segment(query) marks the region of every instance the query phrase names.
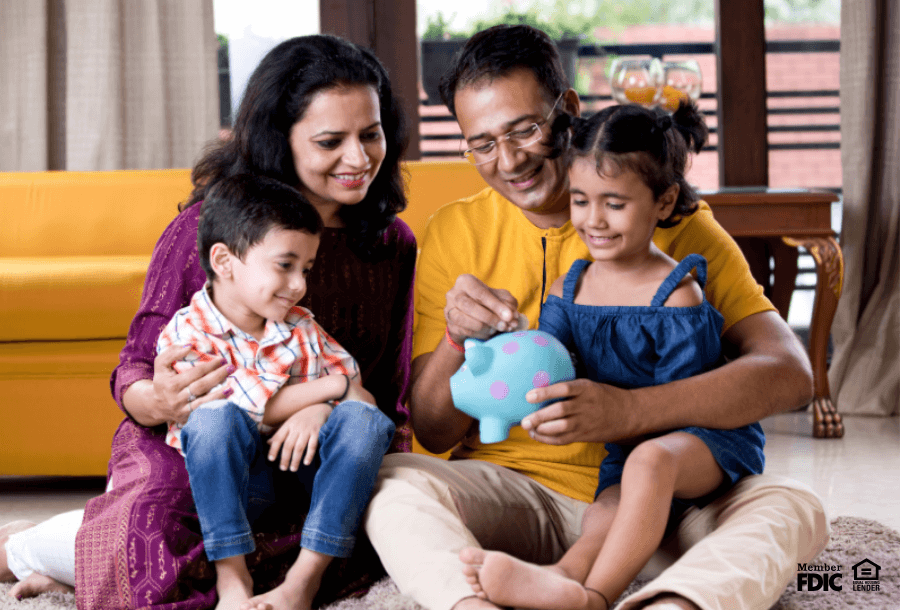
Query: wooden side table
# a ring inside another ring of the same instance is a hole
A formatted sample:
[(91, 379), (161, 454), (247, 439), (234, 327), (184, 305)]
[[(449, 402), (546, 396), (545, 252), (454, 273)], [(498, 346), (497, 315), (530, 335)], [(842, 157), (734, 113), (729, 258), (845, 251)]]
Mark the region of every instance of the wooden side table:
[(839, 199), (831, 191), (799, 189), (793, 190), (735, 187), (703, 192), (699, 194), (711, 207), (718, 222), (734, 237), (777, 237), (791, 247), (803, 247), (812, 255), (816, 266), (817, 278), (809, 341), (809, 353), (813, 368), (815, 384), (813, 435), (819, 438), (841, 438), (844, 432), (842, 420), (831, 399), (827, 375), (827, 347), (831, 326), (843, 283), (843, 259), (841, 250), (831, 226), (831, 204)]

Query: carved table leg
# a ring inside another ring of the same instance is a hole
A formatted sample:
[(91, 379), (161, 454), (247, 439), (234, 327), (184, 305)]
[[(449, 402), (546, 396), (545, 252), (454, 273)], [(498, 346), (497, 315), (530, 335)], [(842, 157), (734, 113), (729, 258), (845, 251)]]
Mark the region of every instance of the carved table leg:
[(835, 407), (831, 398), (827, 375), (827, 347), (832, 321), (842, 289), (843, 277), (843, 257), (839, 246), (833, 237), (784, 237), (783, 241), (788, 245), (796, 247), (802, 246), (813, 256), (816, 266), (817, 278), (809, 341), (809, 353), (813, 367), (815, 387), (815, 396), (813, 404), (814, 424), (813, 435), (818, 438), (841, 438), (844, 432), (842, 420)]

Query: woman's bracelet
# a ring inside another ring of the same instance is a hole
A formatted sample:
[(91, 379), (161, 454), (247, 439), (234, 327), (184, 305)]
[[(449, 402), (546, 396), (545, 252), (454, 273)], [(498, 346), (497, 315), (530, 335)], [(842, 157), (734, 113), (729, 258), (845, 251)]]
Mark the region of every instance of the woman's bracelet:
[(344, 400), (349, 392), (350, 386), (350, 380), (349, 375), (343, 374), (341, 375), (345, 377), (346, 385), (344, 390), (340, 397), (339, 397), (333, 402), (338, 403)]
[(445, 332), (445, 337), (447, 342), (452, 348), (461, 353), (465, 353), (465, 348), (461, 345), (454, 341), (449, 332), (449, 328), (447, 328)]

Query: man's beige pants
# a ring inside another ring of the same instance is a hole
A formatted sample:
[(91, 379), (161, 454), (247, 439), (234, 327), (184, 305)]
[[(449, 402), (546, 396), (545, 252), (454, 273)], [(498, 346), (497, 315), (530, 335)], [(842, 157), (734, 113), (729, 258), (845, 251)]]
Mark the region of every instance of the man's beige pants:
[[(474, 593), (464, 577), (458, 552), (467, 545), (503, 551), (530, 562), (544, 564), (553, 563), (579, 538), (583, 514), (589, 505), (556, 492), (512, 470), (477, 460), (448, 461), (420, 454), (390, 454), (385, 457), (365, 522), (366, 531), (387, 571), (401, 591), (429, 610), (447, 610)], [(766, 474), (744, 478), (726, 495), (701, 509), (689, 508), (678, 529), (662, 546), (643, 573), (678, 560), (618, 607), (623, 610), (641, 607), (641, 603), (663, 592), (677, 593), (706, 610), (770, 609), (795, 575), (797, 564), (811, 561), (824, 547), (828, 539), (828, 523), (821, 501), (810, 488), (789, 479)]]

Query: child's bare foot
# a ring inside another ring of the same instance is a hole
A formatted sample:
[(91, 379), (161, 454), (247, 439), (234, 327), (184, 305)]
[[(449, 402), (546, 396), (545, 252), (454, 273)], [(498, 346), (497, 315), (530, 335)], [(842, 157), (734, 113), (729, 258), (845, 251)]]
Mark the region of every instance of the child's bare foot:
[(240, 610), (274, 610), (272, 604), (266, 601), (260, 601), (261, 596), (257, 596), (249, 599), (241, 604)]
[(473, 596), (464, 598), (455, 604), (452, 608), (452, 610), (499, 610), (499, 607), (488, 601), (475, 596)]
[(36, 573), (32, 574), (15, 584), (7, 594), (18, 599), (23, 599), (37, 596), (43, 593), (54, 592), (73, 593), (74, 589), (47, 576)]
[(294, 591), (283, 584), (268, 592), (252, 598), (241, 606), (240, 610), (309, 610), (312, 605), (312, 599), (314, 595), (306, 595), (302, 592)]
[(242, 605), (240, 610), (311, 610), (313, 600), (319, 588), (324, 571), (333, 558), (310, 550), (306, 548), (302, 548), (297, 560), (288, 572), (283, 583), (274, 589), (264, 594), (253, 597), (246, 603)]
[[(228, 584), (217, 582), (218, 603), (215, 610), (239, 610), (250, 598), (252, 594), (252, 584), (242, 582), (235, 580), (231, 580)], [(263, 608), (262, 610), (272, 610)]]
[(460, 551), (460, 559), (465, 564), (463, 570), (476, 595), (499, 606), (510, 606), (522, 608), (539, 608), (543, 610), (567, 610), (587, 607), (589, 599), (586, 591), (580, 583), (569, 578), (553, 567), (544, 567), (522, 561), (504, 553), (469, 547)]
[(215, 561), (217, 575), (216, 588), (219, 600), (216, 606), (216, 610), (238, 610), (252, 597), (252, 579), (246, 565), (245, 556), (238, 555)]
[(25, 530), (35, 526), (36, 524), (29, 521), (20, 520), (8, 523), (0, 527), (0, 582), (9, 582), (17, 580), (15, 575), (9, 570), (6, 549), (6, 543), (11, 535)]
[[(250, 572), (247, 568), (247, 559), (242, 554), (215, 560), (216, 568), (216, 592), (219, 596), (219, 601), (216, 605), (216, 610), (239, 610), (248, 601), (253, 593), (253, 580), (250, 576)], [(262, 608), (259, 610), (271, 610), (271, 608)]]

